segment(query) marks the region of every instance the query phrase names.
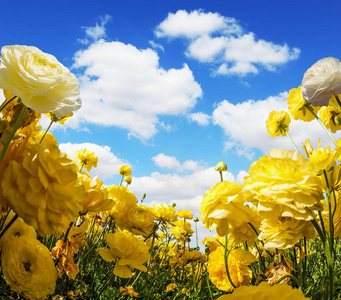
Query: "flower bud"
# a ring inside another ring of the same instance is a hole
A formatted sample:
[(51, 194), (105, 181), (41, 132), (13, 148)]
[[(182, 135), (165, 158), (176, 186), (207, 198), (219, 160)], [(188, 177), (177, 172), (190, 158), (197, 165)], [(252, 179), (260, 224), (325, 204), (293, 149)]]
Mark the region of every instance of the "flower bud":
[(227, 171), (227, 166), (224, 162), (220, 162), (215, 166), (215, 170), (220, 172), (225, 171)]

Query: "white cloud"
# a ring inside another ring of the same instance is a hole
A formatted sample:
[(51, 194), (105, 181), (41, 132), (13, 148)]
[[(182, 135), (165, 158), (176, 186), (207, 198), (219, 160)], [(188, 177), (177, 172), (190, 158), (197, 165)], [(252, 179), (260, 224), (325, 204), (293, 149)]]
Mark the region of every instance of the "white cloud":
[(84, 75), (79, 77), (83, 105), (78, 114), (79, 122), (97, 124), (105, 126), (115, 126), (127, 129), (129, 134), (144, 140), (150, 139), (157, 131), (156, 127), (159, 123), (158, 115), (179, 115), (187, 113), (197, 103), (197, 98), (201, 97), (202, 91), (199, 84), (195, 81), (192, 72), (186, 64), (180, 69), (173, 69), (165, 70), (159, 66), (159, 58), (156, 52), (151, 49), (140, 50), (132, 45), (118, 42), (108, 42), (100, 40), (92, 44), (87, 49), (78, 51), (75, 55), (74, 69), (84, 70)]
[(196, 113), (188, 114), (189, 121), (190, 120), (196, 122), (200, 125), (205, 126), (209, 124), (211, 118), (212, 117), (204, 113), (200, 112)]
[[(275, 96), (271, 96), (264, 100), (255, 101), (251, 100), (236, 104), (233, 104), (225, 100), (219, 103), (213, 113), (213, 123), (220, 126), (223, 129), (226, 136), (225, 146), (225, 150), (234, 150), (238, 155), (245, 156), (251, 160), (254, 158), (254, 149), (260, 149), (265, 155), (273, 148), (294, 149), (287, 137), (280, 136), (272, 138), (268, 135), (265, 123), (269, 115), (270, 111), (274, 110), (279, 111), (283, 110), (288, 112), (287, 105), (287, 93), (285, 92)], [(297, 121), (292, 119), (289, 128), (289, 132), (299, 149), (303, 149), (300, 146), (308, 137), (313, 145), (317, 145), (318, 138), (321, 138), (324, 145), (331, 145), (331, 141), (325, 132), (316, 120), (309, 122)], [(341, 134), (338, 133), (333, 136), (340, 138)]]
[(100, 180), (103, 181), (111, 178), (115, 175), (119, 175), (118, 169), (120, 165), (125, 164), (129, 165), (130, 164), (126, 161), (117, 157), (111, 152), (111, 148), (108, 146), (102, 146), (95, 144), (91, 143), (87, 143), (75, 144), (68, 142), (69, 143), (60, 144), (59, 147), (61, 151), (66, 153), (70, 158), (74, 159), (76, 152), (82, 149), (86, 149), (90, 151), (93, 151), (98, 158), (97, 168), (92, 168), (89, 173), (92, 177), (97, 175)]
[(105, 17), (100, 17), (100, 24), (96, 23), (96, 25), (92, 27), (82, 27), (84, 30), (87, 37), (84, 39), (79, 39), (78, 41), (81, 43), (86, 45), (90, 43), (90, 42), (91, 41), (89, 40), (96, 41), (100, 39), (100, 38), (104, 38), (106, 35), (106, 30), (105, 26), (112, 18), (111, 16), (107, 15), (103, 16)]
[(149, 40), (149, 44), (150, 44), (152, 48), (157, 50), (158, 49), (162, 50), (163, 52), (165, 51), (163, 46), (160, 44), (156, 43), (156, 42), (151, 40), (150, 42)]
[(180, 10), (174, 14), (170, 13), (166, 19), (157, 26), (155, 33), (157, 37), (188, 38), (188, 47), (186, 51), (187, 56), (204, 63), (212, 63), (216, 64), (216, 71), (212, 74), (227, 75), (231, 74), (234, 75), (244, 76), (251, 73), (256, 75), (261, 68), (271, 71), (274, 71), (279, 66), (299, 57), (300, 49), (296, 48), (291, 48), (285, 43), (279, 44), (256, 38), (254, 32), (246, 32), (238, 23), (235, 19), (224, 17), (216, 13), (206, 13), (202, 11), (193, 11), (190, 13)]
[(241, 184), (245, 183), (244, 182), (244, 177), (249, 175), (249, 173), (244, 170), (243, 170), (239, 171), (239, 172), (236, 178), (236, 182), (240, 183)]
[(194, 38), (206, 34), (211, 34), (218, 31), (222, 31), (228, 33), (238, 33), (242, 30), (234, 18), (227, 18), (222, 16), (217, 13), (206, 13), (200, 10), (196, 10), (189, 13), (184, 10), (178, 10), (175, 14), (169, 13), (167, 18), (157, 26), (155, 33), (157, 37), (181, 37)]
[(191, 160), (187, 160), (182, 164), (178, 161), (176, 157), (172, 156), (168, 156), (163, 153), (160, 153), (152, 158), (152, 160), (155, 164), (157, 167), (173, 170), (175, 170), (179, 172), (188, 171), (194, 172), (199, 171), (204, 169), (204, 167), (200, 165), (197, 161)]

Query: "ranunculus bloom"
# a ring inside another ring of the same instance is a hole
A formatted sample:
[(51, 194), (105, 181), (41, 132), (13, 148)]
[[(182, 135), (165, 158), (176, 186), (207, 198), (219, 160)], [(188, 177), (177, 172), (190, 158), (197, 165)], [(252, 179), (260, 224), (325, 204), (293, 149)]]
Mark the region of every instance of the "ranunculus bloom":
[(339, 130), (341, 129), (341, 115), (338, 109), (337, 109), (333, 106), (339, 107), (339, 105), (336, 100), (334, 95), (330, 97), (329, 105), (321, 108), (319, 112), (319, 116), (324, 125), (332, 132), (334, 133)]
[(30, 46), (12, 45), (14, 46), (4, 46), (1, 50), (0, 83), (0, 88), (4, 89), (11, 90), (13, 95), (20, 97), (24, 105), (40, 113), (48, 113), (53, 111), (58, 118), (76, 110), (81, 107), (80, 93), (78, 87), (79, 83), (76, 77), (52, 55), (44, 53), (36, 47)]
[(79, 151), (78, 150), (75, 157), (79, 162), (80, 167), (83, 168), (83, 167), (87, 169), (87, 171), (90, 171), (92, 167), (97, 167), (98, 159), (94, 152), (92, 152), (86, 149), (83, 149)]
[(237, 198), (242, 189), (242, 185), (235, 182), (233, 183), (227, 181), (223, 181), (213, 186), (204, 196), (200, 206), (201, 219), (204, 225), (204, 228), (208, 228), (211, 232), (215, 227), (219, 236), (223, 236), (229, 233), (229, 224), (233, 224), (235, 226), (239, 226), (249, 221), (248, 214), (248, 207), (243, 206), (243, 199)]
[(301, 90), (301, 85), (300, 87), (291, 89), (289, 92), (287, 100), (288, 105), (288, 109), (293, 119), (298, 120), (302, 120), (306, 122), (308, 122), (314, 119), (315, 119), (315, 117), (312, 112), (308, 109), (308, 107), (313, 110), (313, 111), (316, 115), (321, 107), (317, 107), (313, 106), (303, 98)]
[(318, 147), (319, 148), (313, 150), (310, 155), (309, 157), (312, 163), (313, 163), (317, 170), (325, 170), (330, 164), (334, 163), (338, 155), (337, 150), (331, 151), (330, 150), (330, 146), (326, 147), (328, 148)]
[(322, 186), (320, 176), (317, 176), (314, 165), (297, 151), (293, 151), (277, 149), (272, 149), (270, 154), (262, 157), (250, 165), (249, 176), (244, 177), (244, 187), (241, 193), (245, 200), (254, 203), (257, 207), (259, 214), (263, 217), (268, 219), (280, 217), (292, 217), (300, 220), (304, 220), (308, 221), (313, 219), (312, 210), (322, 210), (322, 205), (321, 200), (323, 199)]
[(121, 232), (117, 231), (114, 233), (110, 233), (106, 234), (104, 238), (108, 245), (110, 249), (106, 248), (100, 248), (99, 253), (105, 261), (114, 261), (119, 258), (114, 268), (114, 274), (120, 277), (124, 278), (128, 278), (132, 277), (132, 273), (129, 266), (144, 272), (148, 270), (143, 264), (148, 260), (149, 256), (149, 252), (147, 247), (142, 240), (140, 240), (133, 235), (125, 230)]
[(157, 220), (160, 221), (162, 221), (168, 223), (172, 223), (177, 220), (177, 217), (175, 209), (171, 206), (167, 204), (165, 204), (159, 203), (151, 208), (152, 212)]
[(341, 94), (341, 65), (340, 60), (332, 57), (327, 57), (322, 59), (321, 59), (308, 69), (305, 73), (301, 84), (302, 92), (303, 97), (314, 106), (327, 106), (329, 102), (330, 97), (334, 94)]
[(289, 131), (289, 125), (291, 121), (290, 117), (288, 113), (284, 111), (279, 112), (275, 111), (271, 111), (268, 118), (266, 122), (266, 126), (268, 134), (272, 137), (279, 136), (285, 136), (287, 131)]
[(254, 300), (274, 300), (272, 299), (281, 300), (308, 300), (309, 298), (304, 297), (303, 291), (296, 289), (292, 289), (292, 287), (286, 284), (277, 284), (272, 286), (265, 282), (261, 282), (258, 286), (252, 286), (248, 287), (244, 286), (237, 289), (231, 294), (221, 296), (216, 300), (239, 300), (243, 299)]
[[(229, 253), (228, 260), (228, 268), (230, 277), (233, 283), (237, 288), (243, 285), (247, 285), (251, 282), (252, 276), (252, 270), (248, 266), (257, 260), (254, 255), (240, 248), (236, 248)], [(207, 266), (207, 270), (209, 274), (209, 278), (216, 287), (221, 290), (230, 292), (234, 290), (234, 289), (229, 280), (226, 271), (224, 259), (224, 255), (225, 247), (218, 247), (215, 251), (210, 254), (209, 259)]]
[(21, 164), (15, 161), (11, 161), (5, 171), (1, 183), (2, 191), (14, 212), (20, 216), (26, 223), (34, 227), (40, 235), (51, 234), (58, 236), (66, 231), (71, 221), (75, 221), (83, 207), (82, 202), (84, 195), (84, 187), (78, 178), (77, 165), (63, 153), (61, 153), (59, 149), (55, 144), (32, 144), (28, 146), (26, 154)]
[(4, 246), (1, 256), (2, 270), (6, 281), (15, 292), (28, 299), (37, 300), (44, 300), (48, 294), (54, 294), (57, 277), (57, 272), (53, 260), (47, 247), (34, 238), (25, 236), (21, 236), (12, 240), (13, 242)]
[(130, 166), (126, 165), (122, 165), (119, 167), (119, 171), (120, 175), (127, 176), (131, 175), (132, 173)]
[(304, 235), (308, 240), (315, 236), (315, 232), (312, 223), (307, 221), (301, 220), (297, 220), (293, 218), (280, 218), (274, 219), (267, 219), (263, 220), (260, 226), (261, 233), (259, 235), (259, 239), (265, 241), (264, 248), (266, 249), (273, 250), (277, 248), (280, 249), (285, 249), (293, 247)]
[(192, 211), (188, 210), (180, 210), (177, 212), (177, 216), (180, 218), (183, 218), (192, 220), (193, 218)]

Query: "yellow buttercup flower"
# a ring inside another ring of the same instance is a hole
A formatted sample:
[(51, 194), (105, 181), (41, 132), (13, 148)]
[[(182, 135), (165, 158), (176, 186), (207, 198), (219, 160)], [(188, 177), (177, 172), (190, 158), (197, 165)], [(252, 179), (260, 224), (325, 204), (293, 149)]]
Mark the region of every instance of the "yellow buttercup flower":
[(121, 232), (119, 231), (114, 233), (110, 233), (106, 234), (104, 238), (108, 245), (110, 249), (106, 248), (100, 248), (99, 253), (104, 260), (109, 261), (114, 261), (119, 258), (114, 268), (114, 274), (120, 277), (124, 278), (128, 278), (132, 277), (132, 273), (129, 266), (144, 272), (148, 270), (143, 264), (148, 260), (149, 256), (149, 252), (147, 247), (144, 242), (140, 240), (127, 231), (125, 230)]
[(315, 166), (317, 170), (325, 170), (330, 164), (334, 163), (338, 155), (337, 150), (331, 151), (329, 145), (327, 148), (319, 147), (318, 148), (313, 150), (310, 155), (309, 157), (311, 162)]
[(132, 173), (130, 166), (126, 165), (122, 165), (119, 167), (119, 171), (120, 175), (126, 176), (130, 176)]
[[(224, 238), (219, 236), (220, 235), (217, 235), (212, 238), (210, 238), (208, 237), (203, 240), (202, 243), (208, 250), (208, 253), (210, 253), (214, 251), (219, 247), (223, 246), (224, 244)], [(230, 241), (229, 242), (230, 244)]]
[(302, 120), (306, 122), (308, 122), (314, 119), (315, 118), (313, 114), (312, 114), (310, 110), (313, 110), (316, 115), (321, 107), (313, 106), (303, 98), (301, 90), (301, 86), (297, 88), (291, 89), (289, 92), (287, 101), (288, 105), (288, 109), (293, 119), (298, 120)]
[(259, 239), (263, 240), (265, 249), (273, 250), (277, 248), (280, 249), (285, 249), (293, 247), (304, 235), (308, 240), (312, 238), (316, 235), (314, 229), (313, 225), (309, 222), (302, 220), (297, 220), (293, 218), (282, 218), (280, 217), (276, 219), (267, 219), (263, 220), (260, 226), (261, 231), (259, 235)]
[(53, 260), (47, 247), (37, 240), (27, 236), (21, 236), (12, 240), (12, 243), (8, 244), (3, 248), (1, 256), (2, 270), (6, 281), (15, 292), (28, 299), (44, 300), (50, 293), (51, 296), (54, 292), (57, 278), (57, 272)]
[(166, 223), (172, 223), (177, 220), (176, 210), (171, 206), (166, 204), (159, 203), (151, 208), (151, 210), (154, 215), (156, 219), (156, 220), (165, 222)]
[(168, 284), (166, 288), (166, 292), (170, 292), (176, 290), (178, 287), (176, 283), (172, 283)]
[(109, 193), (107, 189), (103, 187), (103, 182), (99, 180), (97, 176), (92, 179), (89, 174), (83, 172), (79, 179), (83, 182), (85, 189), (85, 195), (82, 202), (83, 206), (83, 210), (81, 214), (88, 212), (92, 212), (107, 211), (113, 208), (115, 201), (109, 198)]
[(34, 227), (40, 235), (50, 234), (58, 236), (65, 232), (71, 221), (75, 221), (79, 213), (82, 209), (82, 200), (84, 196), (84, 187), (78, 179), (77, 165), (64, 154), (60, 152), (59, 148), (53, 144), (32, 144), (28, 146), (26, 154), (21, 164), (15, 161), (11, 161), (5, 171), (1, 183), (3, 194), (7, 199), (13, 211), (17, 214), (28, 224)]
[(122, 287), (120, 287), (120, 291), (122, 294), (123, 295), (127, 295), (131, 297), (137, 297), (139, 294), (135, 292), (133, 286), (127, 286), (126, 288)]
[(239, 226), (248, 221), (248, 217), (247, 208), (243, 205), (243, 201), (239, 198), (236, 198), (242, 190), (242, 185), (235, 182), (233, 183), (227, 181), (223, 181), (213, 186), (204, 196), (200, 206), (201, 219), (204, 225), (204, 228), (208, 228), (211, 232), (215, 227), (218, 233), (221, 237), (229, 233), (229, 223), (234, 224), (234, 226)]
[(178, 220), (174, 222), (174, 226), (171, 229), (171, 234), (175, 237), (178, 242), (185, 243), (190, 237), (194, 232), (191, 228), (191, 223), (190, 223), (185, 220)]
[(87, 171), (90, 171), (92, 167), (97, 167), (98, 159), (94, 152), (92, 152), (86, 149), (81, 149), (83, 150), (77, 151), (75, 158), (79, 161), (79, 164), (82, 170), (83, 167), (87, 169)]
[(44, 114), (50, 118), (52, 122), (57, 122), (61, 124), (65, 124), (73, 115), (73, 114), (71, 111), (70, 113), (66, 115), (62, 115), (59, 117), (58, 118), (54, 112), (52, 112)]
[[(231, 251), (228, 257), (228, 268), (231, 279), (233, 283), (237, 288), (243, 285), (247, 285), (251, 282), (252, 276), (252, 270), (248, 266), (257, 260), (255, 256), (248, 252), (240, 248), (238, 248)], [(226, 271), (224, 259), (224, 255), (225, 247), (218, 247), (215, 251), (210, 254), (209, 259), (207, 266), (207, 270), (209, 274), (209, 278), (216, 287), (221, 290), (230, 292), (234, 289), (229, 280)]]
[(122, 202), (123, 205), (127, 205), (134, 206), (138, 203), (137, 198), (136, 196), (125, 187), (121, 186), (114, 185), (108, 188), (108, 189), (110, 197), (117, 203)]
[[(8, 244), (13, 241), (12, 240), (21, 236), (26, 236), (30, 237), (34, 239), (36, 238), (36, 233), (33, 227), (28, 225), (19, 217), (14, 222), (7, 230), (1, 238), (0, 241), (0, 250), (5, 246), (3, 245)], [(12, 210), (8, 215), (4, 224), (5, 227), (12, 219), (15, 215)]]
[(193, 216), (191, 211), (189, 210), (180, 210), (177, 212), (177, 216), (180, 218), (189, 219), (189, 220), (193, 219)]
[(44, 53), (36, 47), (28, 46), (12, 45), (14, 46), (4, 46), (1, 50), (0, 88), (10, 90), (13, 95), (20, 97), (24, 105), (40, 113), (47, 113), (54, 111), (58, 119), (62, 115), (66, 115), (73, 111), (77, 110), (81, 107), (80, 92), (78, 87), (79, 83), (76, 77), (52, 55)]
[(180, 258), (182, 259), (184, 264), (187, 264), (193, 262), (205, 262), (206, 260), (206, 256), (201, 254), (199, 251), (193, 250), (194, 251), (189, 251), (183, 254), (184, 255)]
[(272, 286), (265, 282), (261, 282), (258, 286), (250, 286), (248, 287), (244, 286), (237, 289), (231, 294), (221, 296), (216, 300), (242, 300), (240, 299), (257, 300), (261, 299), (264, 300), (274, 300), (272, 299), (281, 300), (307, 300), (311, 298), (305, 298), (302, 290), (294, 289), (290, 286), (286, 284), (277, 284)]
[(249, 169), (249, 175), (244, 178), (244, 187), (241, 193), (245, 201), (251, 202), (257, 205), (258, 212), (263, 218), (272, 219), (278, 216), (287, 217), (292, 217), (299, 220), (304, 220), (308, 221), (313, 219), (312, 210), (322, 210), (321, 200), (323, 200), (323, 196), (320, 176), (317, 176), (315, 169), (309, 160), (305, 158), (297, 151), (293, 151), (277, 149), (272, 149), (270, 154), (262, 157), (259, 160), (252, 163)]
[(126, 176), (124, 179), (124, 180), (129, 186), (132, 182), (132, 177), (130, 176)]
[(271, 111), (268, 118), (266, 122), (266, 126), (268, 134), (272, 137), (279, 136), (279, 135), (284, 136), (286, 135), (287, 131), (289, 131), (289, 125), (291, 121), (288, 113), (284, 111), (279, 112), (275, 111)]

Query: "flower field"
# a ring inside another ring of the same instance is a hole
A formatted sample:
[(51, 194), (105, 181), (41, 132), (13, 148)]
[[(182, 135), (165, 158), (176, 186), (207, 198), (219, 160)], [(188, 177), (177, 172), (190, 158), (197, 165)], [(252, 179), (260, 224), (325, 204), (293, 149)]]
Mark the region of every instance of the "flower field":
[[(225, 163), (219, 161), (215, 168), (221, 179), (206, 192), (200, 204), (200, 216), (193, 216), (192, 212), (164, 204), (149, 206), (130, 191), (129, 186), (133, 184), (131, 167), (123, 165), (118, 169), (122, 180), (111, 186), (105, 186), (98, 176), (93, 178), (87, 173), (98, 164), (97, 154), (81, 148), (74, 159), (61, 152), (56, 139), (49, 130), (54, 123), (64, 124), (82, 106), (77, 78), (53, 56), (31, 46), (4, 46), (1, 51), (0, 86), (5, 97), (1, 105), (0, 142), (0, 246), (1, 254), (0, 299), (7, 299), (227, 299), (341, 299), (341, 251), (340, 247), (341, 227), (341, 167), (339, 160), (341, 153), (341, 142), (334, 139), (333, 134), (341, 128), (341, 62), (331, 57), (321, 59), (305, 72), (300, 86), (291, 90), (288, 96), (288, 112), (272, 111), (263, 125), (271, 137), (288, 136), (295, 150), (275, 149), (251, 164), (243, 183), (224, 181)], [(290, 118), (307, 122), (318, 122), (326, 131), (334, 146), (313, 148), (309, 140), (303, 141), (302, 147), (298, 147), (289, 134)], [(217, 235), (199, 241), (197, 230), (198, 221)], [(39, 126), (40, 114), (46, 114), (51, 120), (49, 128)], [(199, 243), (203, 244), (205, 251), (200, 250)]]

